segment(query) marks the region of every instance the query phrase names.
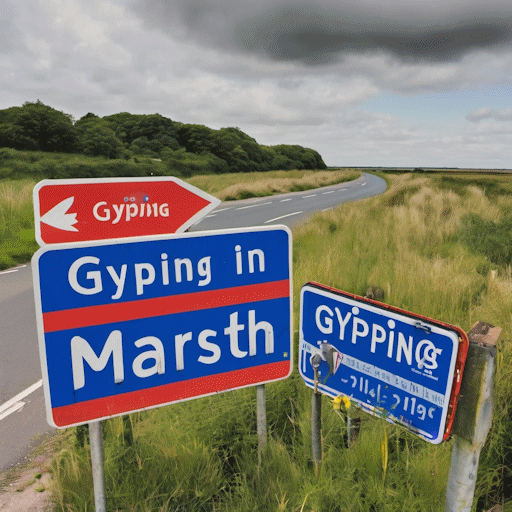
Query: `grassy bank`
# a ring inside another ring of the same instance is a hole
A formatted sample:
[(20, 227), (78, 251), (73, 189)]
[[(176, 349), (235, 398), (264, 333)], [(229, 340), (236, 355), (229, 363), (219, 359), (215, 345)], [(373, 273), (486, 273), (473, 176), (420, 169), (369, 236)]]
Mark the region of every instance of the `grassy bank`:
[(325, 171), (304, 171), (304, 170), (245, 173), (241, 181), (239, 174), (227, 174), (215, 176), (195, 176), (185, 180), (188, 182), (224, 201), (266, 196), (282, 193), (299, 191), (312, 189), (354, 180), (362, 174), (358, 171), (349, 169), (341, 170), (335, 170)]
[[(278, 171), (201, 176), (196, 176), (184, 180), (223, 200), (241, 199), (287, 192), (311, 189), (352, 180), (360, 176), (360, 172), (347, 170), (339, 171)], [(28, 261), (38, 247), (35, 240), (32, 199), (32, 190), (36, 182), (28, 179), (0, 179), (0, 270)], [(56, 162), (65, 161), (64, 155), (53, 155)], [(78, 160), (84, 160), (88, 157), (78, 156)], [(49, 157), (45, 156), (47, 164)], [(28, 167), (30, 162), (24, 162)]]
[[(346, 425), (324, 396), (323, 419), (323, 467), (317, 479), (311, 464), (311, 394), (295, 371), (289, 379), (266, 386), (269, 445), (258, 464), (254, 388), (242, 390), (131, 415), (127, 424), (120, 417), (105, 422), (105, 466), (108, 510), (192, 511), (442, 512), (453, 442), (433, 446), (396, 427), (351, 409), (351, 415), (361, 417), (360, 435), (352, 448), (346, 449)], [(495, 383), (495, 409), (492, 429), (480, 460), (474, 511), (483, 512), (501, 502), (506, 512), (512, 510), (512, 347), (509, 342), (512, 329), (512, 278), (510, 264), (497, 263), (496, 256), (470, 244), (472, 234), (485, 238), (485, 233), (473, 232), (481, 226), (496, 226), (498, 243), (512, 205), (512, 184), (504, 177), (483, 178), (478, 182), (406, 175), (389, 177), (391, 188), (379, 197), (347, 204), (315, 216), (312, 221), (294, 230), (294, 310), (297, 329), (300, 287), (310, 279), (361, 295), (371, 286), (383, 288), (387, 303), (458, 325), (467, 331), (478, 319), (502, 327)], [(58, 454), (53, 465), (57, 509), (65, 511), (93, 509), (92, 486), (87, 442), (80, 446), (83, 429), (66, 431), (70, 445)], [(467, 224), (469, 213), (483, 222)], [(133, 431), (134, 443), (126, 442), (128, 430)]]
[(35, 241), (32, 199), (32, 192), (35, 182), (28, 180), (5, 180), (0, 182), (0, 270), (28, 261), (38, 247)]

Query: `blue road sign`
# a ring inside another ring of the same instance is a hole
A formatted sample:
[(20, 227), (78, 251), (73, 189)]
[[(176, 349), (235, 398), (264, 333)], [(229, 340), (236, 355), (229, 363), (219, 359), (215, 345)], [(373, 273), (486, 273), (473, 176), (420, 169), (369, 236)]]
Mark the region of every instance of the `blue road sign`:
[(467, 343), (466, 334), (458, 328), (313, 283), (308, 283), (301, 289), (299, 373), (309, 387), (314, 388), (314, 365), (318, 363), (317, 391), (332, 397), (345, 395), (368, 412), (404, 426), (429, 442), (437, 444), (445, 438), (448, 415), (452, 413), (457, 398), (452, 391), (458, 390), (458, 383), (453, 387), (455, 370), (458, 364), (459, 344)]
[(65, 427), (211, 394), (286, 378), (291, 372), (291, 233), (284, 225), (267, 228), (254, 228), (150, 237), (143, 240), (130, 239), (55, 245), (40, 249), (32, 258), (40, 352), (48, 422), (57, 427)]

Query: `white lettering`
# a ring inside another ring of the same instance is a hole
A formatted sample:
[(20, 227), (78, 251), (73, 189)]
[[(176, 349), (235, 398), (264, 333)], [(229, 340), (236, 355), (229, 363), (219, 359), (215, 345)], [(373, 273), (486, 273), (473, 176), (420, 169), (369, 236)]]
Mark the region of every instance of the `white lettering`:
[(211, 267), (210, 263), (211, 257), (207, 256), (200, 259), (198, 263), (198, 274), (205, 279), (203, 279), (198, 281), (198, 286), (205, 286), (211, 282)]
[[(136, 291), (137, 295), (142, 295), (144, 286), (150, 285), (154, 282), (155, 278), (155, 269), (151, 264), (147, 263), (139, 263), (134, 265), (135, 272), (136, 286)], [(144, 270), (147, 273), (146, 277), (143, 277)]]
[(335, 310), (338, 320), (340, 327), (339, 339), (343, 341), (344, 340), (345, 332), (345, 328), (353, 313), (349, 312), (348, 312), (344, 319), (343, 318), (339, 309), (336, 306)]
[(264, 272), (265, 268), (265, 264), (264, 253), (261, 249), (256, 249), (248, 251), (249, 265), (249, 273), (254, 273), (255, 269), (254, 266), (254, 262), (255, 256), (258, 256), (259, 268), (259, 272)]
[(239, 350), (238, 342), (239, 340), (238, 333), (244, 329), (244, 324), (238, 324), (238, 312), (233, 312), (235, 313), (230, 314), (230, 323), (229, 327), (226, 327), (224, 331), (225, 335), (229, 335), (230, 339), (230, 349), (233, 356), (238, 358), (242, 358), (246, 356), (248, 352)]
[(129, 222), (131, 218), (136, 217), (138, 213), (138, 205), (135, 203), (129, 203), (131, 204), (127, 204), (125, 209), (126, 215), (126, 222)]
[(386, 332), (384, 328), (377, 324), (373, 324), (372, 327), (371, 351), (371, 352), (375, 354), (376, 348), (376, 343), (381, 343), (385, 342), (386, 338)]
[(80, 389), (85, 386), (85, 382), (84, 359), (93, 371), (98, 372), (104, 370), (111, 355), (113, 356), (114, 381), (117, 384), (124, 381), (124, 370), (122, 348), (122, 337), (120, 331), (115, 330), (111, 332), (98, 358), (95, 353), (87, 341), (79, 336), (74, 336), (71, 340), (71, 353), (74, 390)]
[(322, 323), (320, 314), (325, 311), (331, 317), (335, 316), (330, 308), (325, 305), (320, 305), (316, 310), (315, 314), (315, 318), (316, 324), (319, 330), (324, 334), (331, 334), (333, 331), (333, 323), (332, 318), (324, 317), (324, 322)]
[(191, 260), (187, 258), (181, 259), (177, 257), (174, 261), (175, 266), (175, 270), (176, 282), (182, 282), (182, 276), (181, 269), (183, 265), (185, 265), (187, 281), (192, 281), (193, 277), (193, 273)]
[(211, 352), (213, 354), (209, 356), (199, 355), (198, 361), (204, 364), (214, 364), (220, 359), (221, 353), (220, 347), (216, 344), (208, 341), (208, 337), (214, 337), (218, 334), (216, 331), (209, 329), (205, 329), (199, 334), (198, 341), (199, 346), (203, 349)]
[(184, 346), (186, 342), (192, 340), (192, 332), (188, 332), (184, 334), (180, 334), (175, 336), (175, 347), (176, 367), (176, 371), (180, 371), (184, 369), (184, 356), (183, 352), (184, 350)]
[(116, 213), (116, 217), (112, 224), (117, 224), (121, 218), (123, 210), (124, 210), (125, 205), (124, 203), (120, 205), (113, 205), (114, 210)]
[(80, 268), (86, 264), (91, 264), (98, 265), (100, 261), (99, 258), (89, 256), (85, 256), (75, 261), (70, 267), (68, 273), (68, 280), (73, 290), (83, 295), (92, 295), (101, 292), (103, 288), (102, 283), (101, 275), (100, 271), (89, 271), (86, 275), (87, 279), (93, 281), (93, 286), (89, 288), (85, 288), (78, 283), (77, 275)]
[[(151, 345), (155, 350), (148, 350), (140, 354), (134, 359), (132, 367), (134, 373), (137, 377), (144, 378), (157, 374), (165, 374), (165, 361), (163, 344), (159, 339), (153, 336), (147, 336), (136, 341), (135, 345), (138, 349), (144, 346)], [(143, 363), (149, 359), (154, 359), (154, 365), (147, 368), (143, 368)]]
[(126, 264), (123, 264), (121, 268), (121, 274), (118, 276), (113, 266), (107, 266), (106, 268), (115, 284), (117, 286), (117, 290), (115, 294), (110, 298), (115, 299), (119, 299), (122, 295), (126, 278), (127, 266)]
[(98, 203), (93, 207), (93, 214), (96, 219), (102, 221), (106, 221), (110, 220), (110, 209), (107, 208), (103, 209), (103, 215), (100, 215), (98, 212), (99, 207), (105, 205), (107, 205), (107, 202), (103, 201)]
[(167, 203), (163, 203), (159, 208), (159, 212), (160, 216), (164, 217), (168, 217), (169, 215), (169, 208)]
[[(351, 340), (353, 344), (355, 344), (358, 336), (363, 337), (367, 336), (369, 332), (369, 327), (367, 323), (363, 320), (359, 318), (355, 317), (354, 317), (353, 321), (352, 340)], [(358, 329), (359, 325), (363, 327), (362, 331), (359, 331)]]
[(255, 310), (250, 310), (248, 314), (249, 322), (249, 355), (252, 356), (256, 355), (256, 345), (257, 331), (261, 330), (264, 332), (265, 340), (265, 354), (274, 353), (274, 335), (272, 326), (269, 322), (265, 321), (261, 321), (256, 324), (255, 317)]
[(400, 331), (398, 334), (397, 352), (396, 361), (400, 363), (402, 359), (402, 354), (404, 354), (408, 364), (412, 366), (412, 344), (413, 340), (412, 336), (410, 336), (407, 344), (405, 337)]

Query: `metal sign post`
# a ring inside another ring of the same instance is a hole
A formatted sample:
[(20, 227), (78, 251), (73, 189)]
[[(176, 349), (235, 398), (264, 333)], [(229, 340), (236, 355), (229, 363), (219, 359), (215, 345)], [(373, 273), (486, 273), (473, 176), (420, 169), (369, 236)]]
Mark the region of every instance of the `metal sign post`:
[(480, 453), (485, 442), (492, 423), (493, 402), (492, 398), (493, 378), (496, 354), (496, 343), (501, 333), (502, 329), (483, 322), (477, 322), (468, 333), (470, 343), (466, 365), (461, 387), (461, 397), (455, 416), (452, 432), (454, 436), (454, 443), (446, 496), (446, 512), (470, 512), (472, 508), (476, 483)]
[[(299, 373), (308, 386), (332, 397), (344, 394), (369, 413), (399, 424), (431, 443), (438, 444), (448, 437), (459, 393), (460, 383), (468, 345), (467, 335), (459, 328), (315, 283), (307, 283), (301, 290)], [(312, 356), (317, 356), (320, 362), (317, 371), (312, 364)], [(315, 387), (315, 371), (318, 372), (318, 383)]]
[[(84, 242), (183, 232), (219, 205), (220, 200), (174, 177), (154, 177), (150, 178), (114, 178), (92, 179), (43, 180), (34, 187), (33, 196), (36, 239), (39, 245)], [(66, 332), (87, 324), (88, 308), (80, 308), (80, 303), (72, 293), (66, 307), (75, 318), (70, 324), (59, 325), (59, 309), (64, 311), (63, 304), (55, 306), (45, 287), (39, 284), (53, 279), (55, 268), (50, 264), (48, 268), (35, 266), (34, 280), (35, 298), (39, 306), (38, 327), (43, 374), (52, 353), (42, 349), (48, 333)], [(123, 355), (119, 353), (121, 339), (112, 331), (98, 357), (86, 339), (77, 334), (70, 339), (72, 372), (74, 392), (84, 387), (86, 367), (99, 371), (106, 366), (111, 354), (114, 364), (114, 381), (118, 384), (120, 372), (124, 374)], [(74, 418), (82, 423), (89, 421), (91, 455), (96, 511), (106, 510), (105, 503), (102, 430), (100, 421), (92, 421), (97, 413), (89, 411), (81, 418)], [(91, 255), (75, 261), (68, 271), (67, 285), (80, 295), (97, 295), (103, 288), (103, 275), (98, 269), (100, 260)], [(120, 299), (126, 283), (126, 264), (121, 264), (118, 275), (111, 264), (105, 267), (118, 290), (111, 299)], [(136, 284), (143, 288), (151, 283), (154, 267), (146, 263), (135, 263)], [(139, 374), (143, 379), (152, 373), (144, 370), (142, 363), (153, 357), (158, 366), (165, 363), (157, 348), (152, 355), (151, 350), (137, 358)], [(56, 426), (51, 413), (50, 379), (46, 373), (44, 385), (48, 422)], [(166, 281), (168, 269), (162, 254), (162, 279)], [(85, 285), (78, 282), (79, 273), (84, 278), (83, 267), (90, 267), (85, 276)], [(149, 345), (157, 339), (150, 336), (142, 339), (142, 345)], [(104, 403), (102, 415), (111, 413), (109, 405)], [(97, 342), (98, 333), (93, 331), (87, 336)], [(69, 350), (64, 342), (63, 354), (69, 358)], [(199, 275), (206, 270), (205, 261), (198, 271)], [(67, 289), (65, 279), (61, 277), (61, 286)], [(48, 318), (55, 315), (53, 328)], [(188, 275), (188, 260), (183, 260)], [(58, 426), (68, 426), (69, 419)], [(92, 300), (91, 308), (99, 305)], [(58, 377), (52, 389), (59, 385)], [(107, 323), (104, 318), (97, 325)], [(38, 255), (33, 261), (39, 263)], [(125, 403), (120, 410), (129, 406)]]
[(91, 461), (94, 491), (95, 509), (96, 512), (106, 512), (106, 505), (104, 481), (104, 458), (103, 447), (102, 426), (100, 421), (89, 422), (90, 449), (91, 453)]

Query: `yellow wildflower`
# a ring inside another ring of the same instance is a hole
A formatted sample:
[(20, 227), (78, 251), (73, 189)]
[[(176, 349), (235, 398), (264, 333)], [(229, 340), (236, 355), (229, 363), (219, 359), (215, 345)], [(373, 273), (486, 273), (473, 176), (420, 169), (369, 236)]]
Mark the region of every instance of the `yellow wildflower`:
[(350, 408), (351, 401), (350, 403), (350, 397), (346, 396), (338, 395), (337, 397), (331, 400), (334, 410), (341, 410), (341, 408), (342, 402), (346, 409)]
[(331, 400), (334, 410), (339, 410), (341, 409), (341, 405), (342, 399), (341, 395), (338, 395), (337, 397)]

